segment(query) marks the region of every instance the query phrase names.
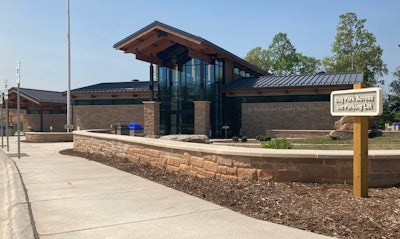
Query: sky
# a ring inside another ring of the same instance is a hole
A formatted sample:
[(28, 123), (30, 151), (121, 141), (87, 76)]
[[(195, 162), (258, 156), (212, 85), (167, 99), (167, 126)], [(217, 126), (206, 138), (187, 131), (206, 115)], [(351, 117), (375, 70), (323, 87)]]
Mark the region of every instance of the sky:
[[(256, 47), (268, 48), (274, 36), (280, 32), (287, 33), (288, 38), (299, 53), (320, 59), (326, 56), (332, 56), (331, 47), (335, 37), (340, 14), (354, 11), (359, 19), (366, 18), (365, 28), (376, 37), (377, 44), (383, 48), (382, 58), (390, 73), (384, 77), (385, 82), (384, 91), (393, 79), (392, 74), (400, 63), (400, 0), (249, 0), (245, 1), (233, 0), (203, 0), (199, 1), (177, 0), (70, 0), (71, 78), (71, 89), (107, 82), (122, 82), (137, 79), (144, 81), (149, 81), (149, 64), (135, 59), (135, 55), (113, 49), (114, 44), (156, 20), (201, 37), (240, 57), (245, 57), (248, 51)], [(16, 86), (16, 64), (20, 60), (20, 87), (56, 91), (66, 91), (68, 83), (67, 44), (67, 0), (0, 0), (0, 91), (4, 90), (4, 82), (8, 79), (8, 88)]]

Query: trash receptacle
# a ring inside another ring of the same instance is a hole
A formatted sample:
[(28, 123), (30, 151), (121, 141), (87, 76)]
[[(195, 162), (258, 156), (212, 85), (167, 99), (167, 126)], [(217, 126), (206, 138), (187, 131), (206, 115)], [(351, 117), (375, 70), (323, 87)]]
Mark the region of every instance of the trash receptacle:
[(129, 135), (132, 136), (142, 136), (143, 134), (143, 127), (138, 123), (129, 123), (128, 126), (130, 131)]
[(129, 135), (129, 129), (128, 124), (122, 123), (114, 123), (112, 126), (114, 134), (121, 135)]
[(400, 129), (400, 122), (396, 122), (394, 125), (395, 127), (395, 131), (399, 131)]
[(0, 125), (0, 130), (2, 131), (2, 135), (5, 136), (13, 136), (15, 133), (16, 132), (13, 126), (9, 125), (8, 128), (8, 130), (6, 130), (6, 127), (2, 125)]

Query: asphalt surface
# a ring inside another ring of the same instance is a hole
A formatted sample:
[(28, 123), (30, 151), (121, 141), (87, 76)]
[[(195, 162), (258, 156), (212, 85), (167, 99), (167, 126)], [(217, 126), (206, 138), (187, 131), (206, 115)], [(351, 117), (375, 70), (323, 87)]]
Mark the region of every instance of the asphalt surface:
[(17, 153), (17, 136), (12, 136), (8, 152), (5, 146), (0, 153), (0, 189), (2, 193), (0, 197), (0, 238), (42, 238), (46, 239), (77, 238), (232, 238), (279, 238), (283, 239), (303, 238), (314, 239), (331, 238), (309, 232), (255, 219), (245, 216), (228, 209), (119, 170), (86, 159), (58, 154), (60, 150), (73, 147), (72, 143), (21, 143), (20, 159)]

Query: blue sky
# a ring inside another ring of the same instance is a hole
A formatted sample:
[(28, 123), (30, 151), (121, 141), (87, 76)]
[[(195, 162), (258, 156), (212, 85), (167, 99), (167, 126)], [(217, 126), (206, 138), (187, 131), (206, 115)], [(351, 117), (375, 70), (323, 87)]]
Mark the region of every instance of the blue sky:
[[(365, 26), (367, 30), (375, 35), (378, 44), (384, 49), (383, 60), (391, 73), (383, 78), (387, 86), (393, 79), (392, 73), (400, 62), (400, 1), (396, 0), (278, 0), (249, 0), (245, 1), (225, 0), (180, 1), (150, 0), (145, 1), (127, 0), (70, 0), (71, 22), (71, 85), (72, 89), (103, 82), (129, 81), (133, 79), (149, 80), (149, 64), (134, 59), (134, 55), (115, 50), (113, 44), (156, 20), (204, 38), (240, 57), (244, 57), (249, 50), (258, 46), (265, 48), (269, 46), (274, 35), (280, 32), (286, 33), (298, 52), (321, 59), (332, 54), (331, 49), (340, 15), (350, 11), (356, 13), (359, 19), (363, 18), (367, 19)], [(9, 88), (16, 85), (15, 67), (17, 61), (21, 61), (21, 87), (46, 90), (65, 91), (67, 86), (66, 0), (0, 0), (0, 89), (3, 89), (4, 80), (8, 78)]]

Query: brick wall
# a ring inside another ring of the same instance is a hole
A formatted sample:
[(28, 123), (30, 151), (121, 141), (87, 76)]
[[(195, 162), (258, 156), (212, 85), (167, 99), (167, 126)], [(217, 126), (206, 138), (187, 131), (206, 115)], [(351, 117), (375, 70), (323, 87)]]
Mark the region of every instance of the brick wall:
[(75, 127), (78, 126), (83, 130), (86, 129), (110, 129), (111, 124), (118, 123), (122, 123), (137, 122), (144, 126), (144, 118), (143, 105), (142, 104), (138, 105), (75, 105), (73, 107), (73, 123)]
[[(156, 139), (115, 135), (77, 131), (74, 135), (74, 148), (79, 151), (100, 154), (113, 158), (114, 157), (126, 158), (135, 163), (143, 163), (194, 176), (204, 178), (228, 179), (237, 181), (244, 180), (252, 180), (259, 181), (263, 180), (338, 183), (352, 183), (352, 151), (345, 151), (339, 155), (334, 151), (302, 150), (288, 150), (254, 149), (214, 145), (179, 142)], [(370, 186), (384, 186), (400, 184), (400, 151), (396, 154), (376, 153), (370, 158)]]
[(281, 102), (277, 103), (242, 103), (242, 135), (253, 137), (259, 135), (263, 135), (266, 130), (276, 129), (295, 130), (326, 130), (333, 129), (334, 123), (341, 117), (333, 117), (330, 113), (330, 102)]

